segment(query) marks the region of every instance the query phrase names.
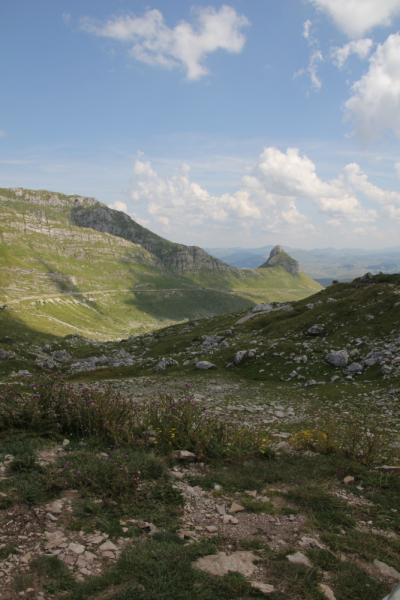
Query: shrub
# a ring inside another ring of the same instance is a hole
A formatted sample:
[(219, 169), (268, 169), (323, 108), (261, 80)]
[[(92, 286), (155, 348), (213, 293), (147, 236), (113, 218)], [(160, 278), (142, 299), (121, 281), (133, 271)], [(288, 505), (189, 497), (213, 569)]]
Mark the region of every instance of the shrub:
[(384, 426), (379, 418), (373, 415), (369, 415), (358, 418), (351, 416), (318, 414), (316, 425), (311, 429), (298, 432), (290, 439), (296, 446), (324, 454), (332, 454), (337, 453), (349, 458), (356, 460), (362, 464), (367, 465), (392, 459), (397, 457), (395, 446), (395, 436)]
[(35, 383), (30, 383), (31, 394), (8, 387), (0, 401), (0, 431), (15, 429), (26, 431), (34, 431), (43, 435), (71, 435), (111, 441), (116, 445), (135, 446), (145, 446), (151, 434), (158, 453), (166, 453), (172, 450), (186, 450), (194, 452), (199, 459), (217, 457), (245, 459), (254, 456), (273, 457), (272, 442), (269, 433), (265, 428), (252, 425), (242, 427), (237, 423), (224, 421), (217, 415), (212, 415), (206, 406), (194, 401), (186, 383), (182, 399), (174, 399), (170, 394), (162, 394), (139, 407), (131, 400), (123, 397), (110, 389), (103, 390), (93, 387), (81, 387), (77, 389), (70, 386), (60, 377), (49, 375)]

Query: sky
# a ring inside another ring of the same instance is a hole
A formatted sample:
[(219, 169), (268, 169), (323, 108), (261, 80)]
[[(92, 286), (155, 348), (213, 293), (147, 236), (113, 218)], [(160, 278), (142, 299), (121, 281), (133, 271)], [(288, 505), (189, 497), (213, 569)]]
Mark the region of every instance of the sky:
[(149, 3), (133, 0), (14, 0), (0, 5), (0, 187), (20, 187), (91, 196), (114, 208), (126, 212), (142, 225), (175, 242), (206, 247), (251, 247), (282, 244), (304, 248), (335, 247), (385, 248), (399, 245), (400, 193), (400, 0), (241, 0), (195, 3), (179, 0), (160, 0)]

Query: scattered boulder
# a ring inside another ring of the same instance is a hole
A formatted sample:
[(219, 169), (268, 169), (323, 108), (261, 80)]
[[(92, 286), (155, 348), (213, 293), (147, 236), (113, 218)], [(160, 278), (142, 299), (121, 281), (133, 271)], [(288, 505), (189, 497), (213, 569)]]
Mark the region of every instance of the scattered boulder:
[(263, 593), (265, 594), (269, 594), (274, 592), (275, 590), (274, 586), (269, 584), (265, 584), (261, 582), (255, 581), (249, 581), (252, 587), (257, 589)]
[(393, 369), (391, 366), (387, 365), (383, 365), (381, 369), (381, 373), (384, 375), (392, 373)]
[(0, 359), (4, 359), (2, 360), (14, 358), (15, 356), (13, 352), (9, 352), (4, 350), (5, 349), (0, 348)]
[(349, 373), (353, 373), (362, 372), (363, 368), (360, 364), (354, 362), (354, 363), (348, 366), (348, 371)]
[(201, 570), (215, 575), (223, 577), (231, 571), (238, 572), (247, 577), (253, 574), (257, 567), (252, 563), (259, 558), (251, 552), (245, 551), (238, 551), (228, 556), (225, 552), (220, 552), (215, 555), (208, 555), (197, 560), (195, 566)]
[(222, 349), (224, 349), (229, 347), (229, 343), (227, 341), (223, 341), (219, 344), (219, 348)]
[(288, 561), (297, 564), (302, 564), (307, 566), (310, 567), (312, 566), (308, 558), (302, 553), (299, 551), (292, 555), (287, 555), (286, 557)]
[(159, 362), (156, 367), (156, 372), (160, 371), (161, 370), (165, 370), (167, 366), (173, 366), (171, 365), (179, 366), (179, 363), (175, 360), (171, 358), (162, 358)]
[(194, 453), (184, 450), (179, 450), (172, 453), (173, 458), (177, 458), (186, 462), (193, 462), (196, 460), (196, 456)]
[(217, 348), (219, 343), (224, 339), (220, 336), (216, 336), (212, 335), (214, 336), (203, 336), (203, 341), (201, 346), (204, 350), (205, 349)]
[(282, 312), (284, 313), (289, 312), (293, 310), (293, 307), (289, 305), (287, 305), (283, 307)]
[(314, 325), (308, 329), (306, 333), (311, 336), (316, 336), (320, 335), (324, 333), (324, 326)]
[(373, 281), (373, 276), (371, 272), (367, 272), (364, 276), (361, 277), (361, 283), (372, 283)]
[(333, 592), (331, 588), (325, 584), (321, 583), (319, 585), (320, 591), (325, 595), (328, 600), (336, 600), (336, 599)]
[(327, 353), (326, 360), (327, 362), (335, 367), (343, 367), (348, 365), (348, 361), (349, 357), (347, 350), (344, 349), (339, 351), (334, 351), (328, 354)]
[(358, 349), (353, 349), (350, 353), (349, 355), (352, 360), (355, 360), (360, 357), (360, 353)]
[(208, 361), (199, 361), (198, 363), (197, 361), (195, 368), (198, 370), (204, 370), (215, 369), (216, 367), (215, 365)]
[(248, 355), (249, 358), (253, 358), (256, 357), (257, 353), (258, 352), (254, 349), (250, 349), (252, 350), (249, 350)]
[(51, 353), (50, 357), (51, 355), (52, 359), (58, 362), (68, 362), (72, 360), (72, 358), (69, 353), (65, 350), (59, 350)]
[(355, 479), (353, 476), (346, 476), (343, 481), (345, 485), (350, 485), (348, 484), (354, 483)]
[(263, 304), (256, 305), (252, 310), (253, 313), (263, 311), (271, 310), (273, 309), (272, 305), (271, 305), (267, 303), (261, 303)]
[(233, 502), (231, 507), (228, 512), (230, 513), (228, 514), (234, 514), (238, 512), (241, 512), (245, 510), (244, 507), (239, 504), (235, 502)]
[(385, 563), (376, 559), (373, 561), (373, 565), (379, 569), (381, 573), (388, 576), (394, 578), (392, 579), (400, 580), (400, 573), (392, 567), (390, 567)]
[(247, 350), (243, 350), (236, 353), (234, 359), (234, 363), (235, 365), (239, 365), (245, 357), (247, 354)]

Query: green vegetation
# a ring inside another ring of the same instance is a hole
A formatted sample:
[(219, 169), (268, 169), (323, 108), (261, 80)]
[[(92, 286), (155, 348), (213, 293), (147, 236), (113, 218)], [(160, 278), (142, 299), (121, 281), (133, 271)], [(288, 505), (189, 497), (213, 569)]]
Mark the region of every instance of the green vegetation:
[[(126, 215), (85, 199), (79, 201), (87, 205), (76, 207), (74, 197), (42, 191), (0, 189), (0, 269), (1, 277), (0, 300), (0, 326), (5, 335), (11, 335), (15, 326), (29, 328), (36, 337), (42, 334), (64, 336), (75, 332), (100, 339), (123, 337), (165, 326), (175, 322), (243, 309), (263, 301), (288, 301), (305, 297), (319, 289), (319, 285), (303, 274), (293, 275), (279, 268), (266, 271), (243, 271), (229, 267), (198, 248), (174, 244), (152, 233), (133, 221)], [(94, 219), (86, 226), (85, 215)]]

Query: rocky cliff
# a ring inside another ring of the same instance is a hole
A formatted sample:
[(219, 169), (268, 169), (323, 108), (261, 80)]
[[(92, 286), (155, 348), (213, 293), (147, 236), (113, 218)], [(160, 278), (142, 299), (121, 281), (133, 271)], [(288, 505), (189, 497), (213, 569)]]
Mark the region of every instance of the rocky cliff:
[(173, 243), (150, 231), (133, 220), (130, 216), (125, 213), (111, 209), (103, 205), (98, 204), (97, 206), (81, 206), (73, 207), (71, 211), (71, 219), (74, 225), (88, 228), (126, 239), (143, 247), (156, 256), (165, 268), (182, 273), (206, 270), (214, 272), (225, 271), (223, 272), (240, 274), (239, 270), (224, 263), (220, 260), (213, 257), (199, 247)]
[(289, 256), (283, 249), (279, 244), (272, 249), (268, 260), (258, 268), (269, 268), (279, 266), (286, 270), (288, 272), (292, 274), (297, 274), (302, 273), (302, 271), (300, 263)]

